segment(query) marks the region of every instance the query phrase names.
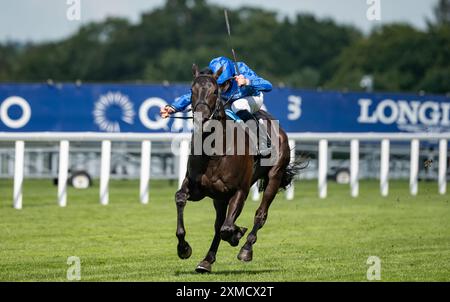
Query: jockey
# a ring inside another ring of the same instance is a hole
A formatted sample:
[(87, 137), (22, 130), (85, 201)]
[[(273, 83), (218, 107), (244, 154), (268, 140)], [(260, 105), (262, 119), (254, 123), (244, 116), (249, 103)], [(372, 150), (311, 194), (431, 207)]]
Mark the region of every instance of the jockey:
[[(272, 84), (268, 81), (260, 77), (243, 62), (238, 62), (237, 66), (239, 69), (239, 76), (236, 72), (234, 62), (225, 57), (213, 58), (209, 64), (209, 68), (215, 74), (223, 65), (223, 72), (217, 80), (221, 91), (221, 97), (223, 101), (229, 101), (232, 110), (239, 118), (245, 122), (254, 118), (252, 114), (260, 110), (263, 104), (264, 97), (263, 92), (270, 92), (272, 89)], [(173, 113), (183, 111), (191, 104), (191, 92), (176, 99), (172, 105), (168, 105), (161, 109), (160, 115), (164, 118), (166, 118)], [(267, 142), (261, 142), (259, 149), (259, 153), (264, 156), (270, 153)], [(260, 126), (260, 129), (266, 132), (262, 137), (267, 139), (267, 130)]]

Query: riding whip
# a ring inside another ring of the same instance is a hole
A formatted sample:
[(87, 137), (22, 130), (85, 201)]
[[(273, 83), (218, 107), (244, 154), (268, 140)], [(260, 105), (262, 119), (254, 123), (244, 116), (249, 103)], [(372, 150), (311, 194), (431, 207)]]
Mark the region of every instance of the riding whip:
[(225, 22), (226, 22), (227, 29), (229, 40), (229, 45), (231, 49), (234, 61), (235, 69), (237, 75), (240, 75), (239, 68), (238, 68), (236, 56), (235, 51), (233, 47), (231, 35), (231, 31), (230, 24), (228, 16), (228, 13), (226, 9), (224, 9)]

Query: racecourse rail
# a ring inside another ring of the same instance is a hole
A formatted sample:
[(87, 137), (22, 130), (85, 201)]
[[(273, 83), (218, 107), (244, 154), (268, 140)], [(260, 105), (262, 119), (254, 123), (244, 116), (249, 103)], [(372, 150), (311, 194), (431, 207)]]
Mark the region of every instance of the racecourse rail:
[[(15, 142), (13, 205), (15, 209), (22, 209), (23, 201), (22, 188), (24, 177), (24, 160), (25, 142), (37, 141), (60, 142), (57, 199), (58, 205), (64, 208), (67, 204), (67, 185), (69, 162), (69, 150), (71, 141), (89, 141), (102, 142), (101, 149), (100, 189), (99, 196), (100, 204), (105, 205), (109, 204), (109, 187), (111, 151), (111, 142), (115, 141), (130, 142), (141, 142), (140, 202), (146, 205), (149, 201), (149, 191), (151, 148), (151, 142), (169, 142), (175, 139), (180, 141), (179, 172), (179, 187), (185, 175), (189, 152), (191, 135), (187, 133), (96, 133), (86, 132), (74, 133), (60, 132), (11, 133), (0, 132), (0, 141)], [(410, 141), (410, 174), (409, 187), (411, 195), (416, 195), (418, 191), (419, 153), (420, 140), (432, 140), (439, 141), (438, 189), (440, 194), (446, 194), (447, 147), (450, 133), (288, 133), (291, 151), (291, 161), (295, 160), (295, 147), (298, 142), (305, 141), (318, 142), (318, 193), (320, 198), (327, 198), (327, 189), (328, 141), (350, 141), (350, 193), (352, 197), (357, 197), (359, 193), (358, 177), (359, 171), (359, 141), (381, 141), (380, 171), (380, 192), (382, 196), (387, 196), (389, 191), (389, 165), (390, 141)], [(294, 185), (292, 184), (286, 192), (286, 199), (290, 200), (294, 199)], [(260, 197), (256, 185), (252, 189), (252, 197), (255, 201)]]

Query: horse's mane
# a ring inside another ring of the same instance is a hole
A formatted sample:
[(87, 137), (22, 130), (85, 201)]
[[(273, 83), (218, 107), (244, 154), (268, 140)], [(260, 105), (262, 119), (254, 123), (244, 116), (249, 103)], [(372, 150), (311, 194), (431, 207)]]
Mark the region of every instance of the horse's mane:
[(208, 67), (207, 67), (203, 69), (198, 73), (201, 75), (212, 75), (215, 73)]

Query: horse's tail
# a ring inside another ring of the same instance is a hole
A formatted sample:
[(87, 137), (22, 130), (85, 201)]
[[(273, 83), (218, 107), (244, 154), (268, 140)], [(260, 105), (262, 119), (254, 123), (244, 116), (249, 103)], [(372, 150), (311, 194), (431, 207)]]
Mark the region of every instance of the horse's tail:
[(291, 184), (295, 177), (295, 176), (299, 174), (301, 170), (306, 169), (309, 164), (309, 159), (307, 158), (303, 158), (302, 156), (302, 158), (287, 166), (281, 180), (280, 189), (287, 189)]
[[(295, 176), (299, 174), (301, 170), (306, 169), (309, 164), (309, 158), (306, 154), (302, 154), (298, 160), (294, 161), (294, 163), (288, 165), (285, 169), (284, 173), (283, 173), (280, 185), (280, 190), (284, 190), (288, 188), (291, 184), (295, 177)], [(264, 191), (267, 186), (268, 180), (267, 176), (266, 178), (262, 179), (261, 183), (260, 184), (259, 191)]]

